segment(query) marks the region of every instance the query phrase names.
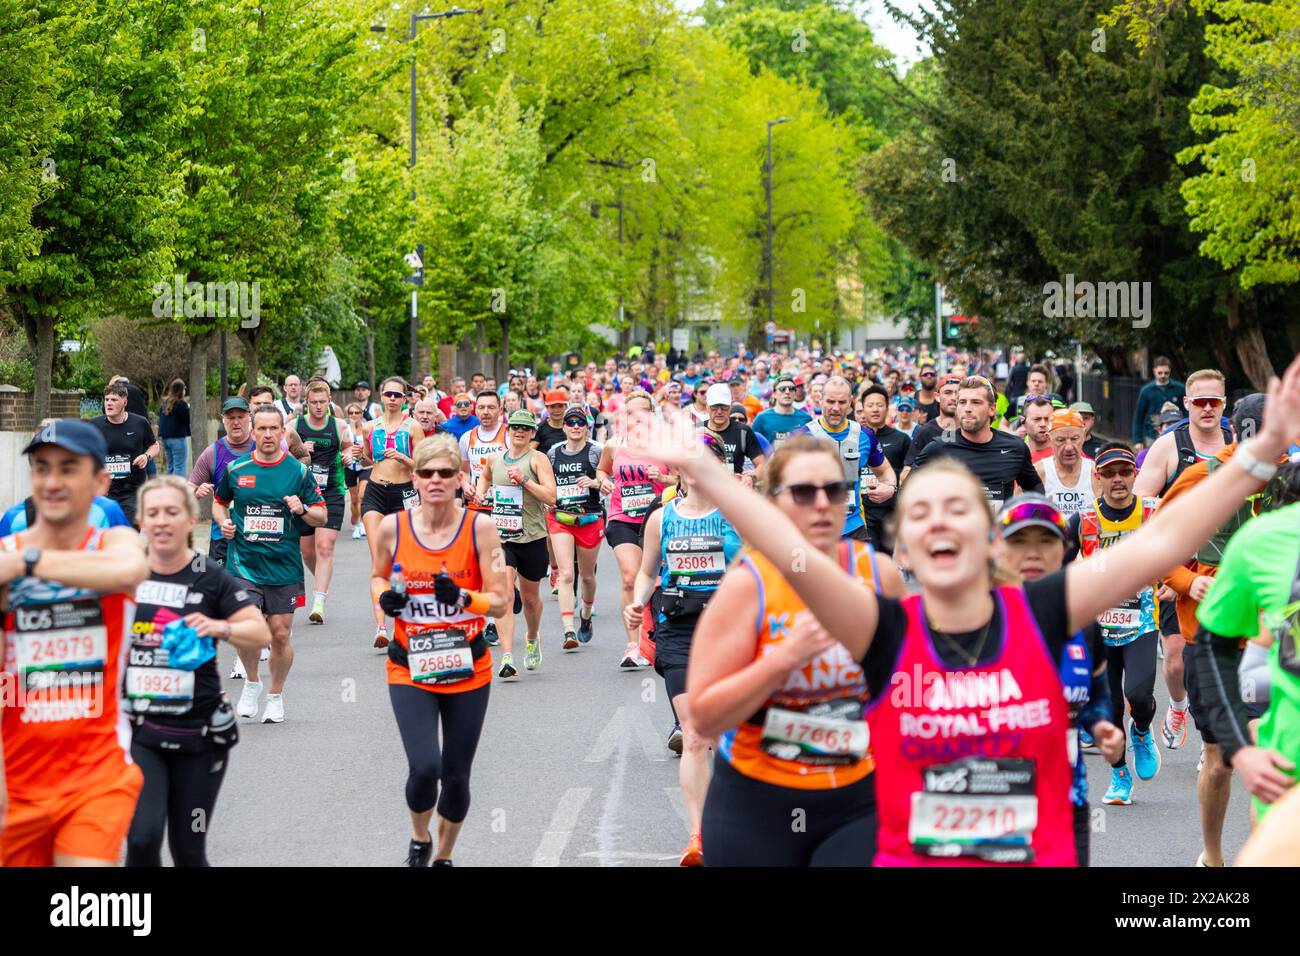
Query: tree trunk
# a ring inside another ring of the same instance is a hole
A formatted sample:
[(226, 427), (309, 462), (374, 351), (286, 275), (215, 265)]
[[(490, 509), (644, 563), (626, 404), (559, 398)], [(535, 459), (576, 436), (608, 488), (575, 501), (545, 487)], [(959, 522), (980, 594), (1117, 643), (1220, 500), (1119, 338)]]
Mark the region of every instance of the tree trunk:
[(55, 330), (55, 322), (52, 318), (42, 314), (30, 315), (24, 311), (23, 320), (29, 343), (34, 353), (34, 411), (37, 424), (50, 415)]
[(1234, 284), (1228, 291), (1228, 329), (1232, 333), (1233, 347), (1242, 369), (1256, 391), (1266, 391), (1270, 379), (1276, 374), (1266, 347), (1258, 320), (1257, 299), (1252, 295), (1243, 310)]
[(258, 384), (259, 366), (259, 335), (260, 327), (248, 330), (240, 329), (238, 334), (245, 347), (246, 380), (250, 389)]
[(499, 320), (501, 328), (501, 338), (500, 359), (506, 373), (511, 368), (510, 361), (510, 352), (509, 321), (508, 317), (502, 316)]
[(191, 454), (189, 459), (192, 463), (212, 441), (208, 431), (207, 361), (209, 347), (218, 333), (214, 330), (196, 335), (191, 335), (188, 383), (191, 424)]

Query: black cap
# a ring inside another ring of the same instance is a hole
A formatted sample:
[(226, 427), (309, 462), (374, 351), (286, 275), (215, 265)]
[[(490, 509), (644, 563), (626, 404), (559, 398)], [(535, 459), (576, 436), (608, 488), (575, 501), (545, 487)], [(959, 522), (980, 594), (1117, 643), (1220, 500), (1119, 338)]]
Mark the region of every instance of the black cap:
[(1252, 437), (1262, 429), (1264, 423), (1265, 397), (1264, 393), (1253, 393), (1235, 401), (1231, 421), (1238, 442), (1243, 442)]
[(728, 385), (745, 384), (745, 380), (744, 377), (738, 374), (733, 374), (728, 381)]
[(353, 387), (354, 390), (363, 388), (369, 390), (372, 388), (367, 381), (362, 380), (357, 382)]
[(739, 414), (748, 418), (748, 411), (744, 405), (739, 403), (732, 404), (729, 412), (729, 416), (733, 416)]
[(107, 452), (106, 441), (102, 433), (95, 425), (81, 419), (57, 419), (42, 427), (23, 450), (23, 454), (29, 454), (41, 447), (49, 445), (57, 446), (75, 454), (89, 456), (102, 466)]

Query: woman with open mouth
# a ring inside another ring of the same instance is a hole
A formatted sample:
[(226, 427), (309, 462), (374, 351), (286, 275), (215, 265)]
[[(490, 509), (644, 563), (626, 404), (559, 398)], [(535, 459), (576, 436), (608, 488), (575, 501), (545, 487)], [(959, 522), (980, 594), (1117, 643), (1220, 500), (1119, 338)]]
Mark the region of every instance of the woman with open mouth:
[[(666, 440), (656, 453), (668, 466), (683, 470), (714, 500), (750, 546), (775, 565), (824, 630), (810, 646), (841, 644), (863, 668), (871, 701), (868, 713), (879, 821), (875, 865), (1077, 865), (1067, 748), (1069, 717), (1057, 665), (1065, 645), (1089, 622), (1168, 570), (1170, 562), (1192, 553), (1276, 471), (1273, 464), (1300, 430), (1300, 364), (1298, 357), (1280, 380), (1270, 382), (1264, 425), (1231, 459), (1235, 466), (1221, 468), (1100, 557), (1079, 561), (1022, 586), (998, 585), (991, 560), (998, 532), (979, 482), (961, 463), (939, 459), (917, 470), (903, 487), (898, 504), (898, 540), (922, 591), (901, 601), (859, 586), (847, 587), (840, 563), (814, 546), (782, 509), (762, 496), (737, 488), (724, 467), (696, 450), (687, 436)], [(706, 823), (704, 851), (710, 853)]]

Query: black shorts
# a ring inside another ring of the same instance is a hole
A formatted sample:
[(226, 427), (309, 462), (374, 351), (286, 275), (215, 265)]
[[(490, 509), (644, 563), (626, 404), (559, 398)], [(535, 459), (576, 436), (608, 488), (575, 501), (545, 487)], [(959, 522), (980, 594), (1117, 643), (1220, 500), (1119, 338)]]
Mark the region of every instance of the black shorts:
[[(345, 508), (345, 503), (343, 493), (336, 491), (322, 493), (326, 503), (327, 513), (327, 521), (323, 527), (327, 530), (340, 531), (342, 526)], [(297, 521), (300, 537), (313, 537), (317, 529), (303, 521)]]
[(686, 691), (686, 675), (692, 639), (700, 615), (690, 615), (684, 617), (659, 621), (654, 629), (655, 656), (654, 668), (663, 678), (670, 701)]
[[(1185, 644), (1183, 648), (1184, 679), (1189, 711), (1203, 740), (1207, 744), (1217, 745), (1218, 741), (1205, 717), (1205, 702), (1200, 693), (1198, 685), (1197, 670), (1205, 663), (1198, 659), (1200, 653), (1196, 645)], [(1245, 707), (1248, 718), (1255, 719), (1263, 716), (1266, 706), (1258, 703), (1247, 703)], [(1228, 692), (1235, 692), (1237, 688), (1235, 680)], [(1239, 661), (1243, 652), (1239, 651), (1237, 656)]]
[(524, 543), (510, 542), (503, 542), (503, 548), (506, 565), (515, 569), (520, 576), (529, 581), (539, 581), (548, 576), (550, 564), (547, 538), (541, 538), (534, 541)]
[(624, 544), (634, 544), (638, 547), (643, 547), (644, 524), (634, 524), (619, 520), (610, 520), (606, 522), (605, 533), (606, 540), (613, 549)]
[(209, 540), (208, 559), (224, 567), (227, 556), (229, 541), (223, 537)]
[(232, 574), (237, 584), (246, 591), (264, 615), (293, 614), (296, 608), (303, 605), (304, 587), (302, 582), (289, 585), (268, 585), (258, 584)]
[(1162, 636), (1182, 635), (1176, 609), (1176, 600), (1159, 602), (1159, 631)]
[(349, 489), (356, 486), (362, 481), (368, 481), (372, 469), (367, 468), (357, 471), (348, 469), (344, 469), (345, 487)]
[(384, 515), (394, 514), (403, 511), (405, 507), (404, 502), (406, 498), (415, 494), (412, 482), (406, 482), (398, 484), (384, 484), (371, 480), (367, 485), (362, 501), (361, 512), (363, 516), (369, 512), (377, 512)]

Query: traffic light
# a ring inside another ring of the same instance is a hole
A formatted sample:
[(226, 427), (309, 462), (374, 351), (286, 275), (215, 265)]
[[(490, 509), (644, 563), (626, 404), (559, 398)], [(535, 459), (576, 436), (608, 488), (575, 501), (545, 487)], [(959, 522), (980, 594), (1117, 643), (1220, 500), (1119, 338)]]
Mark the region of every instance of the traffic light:
[(949, 339), (954, 339), (960, 336), (960, 326), (951, 320), (947, 324), (946, 337)]
[(567, 371), (576, 370), (582, 366), (582, 360), (580, 354), (570, 352), (561, 356), (562, 367)]

